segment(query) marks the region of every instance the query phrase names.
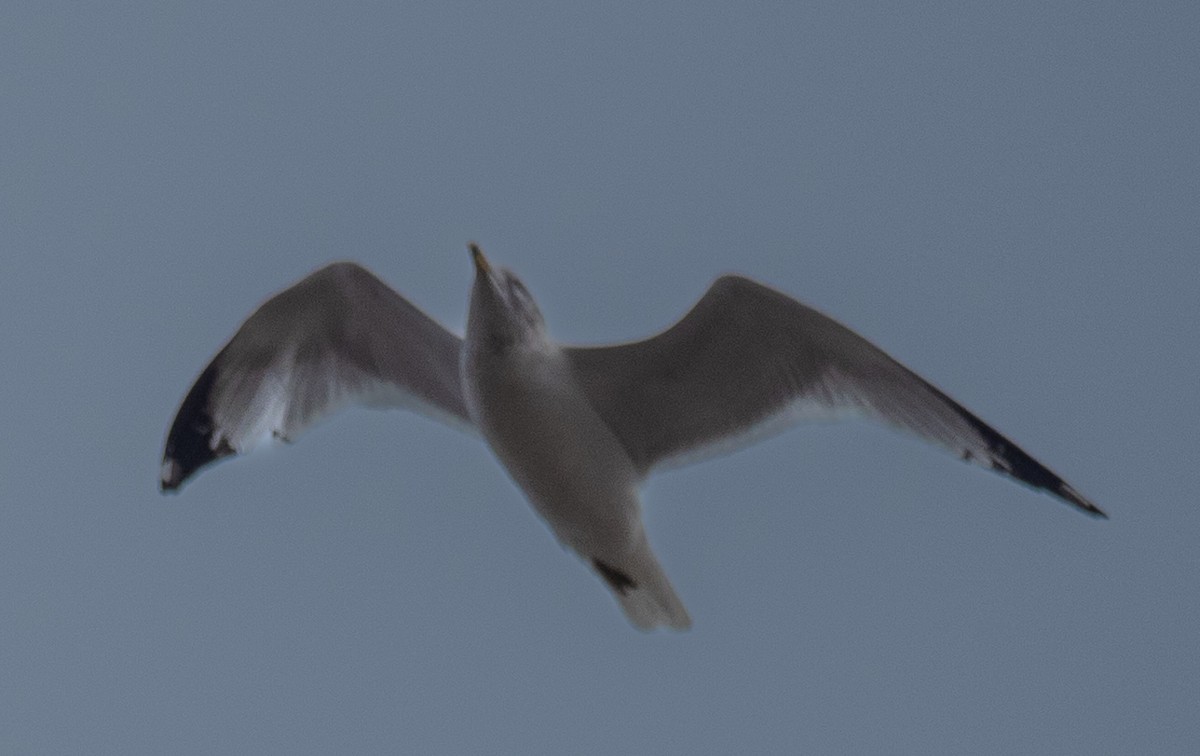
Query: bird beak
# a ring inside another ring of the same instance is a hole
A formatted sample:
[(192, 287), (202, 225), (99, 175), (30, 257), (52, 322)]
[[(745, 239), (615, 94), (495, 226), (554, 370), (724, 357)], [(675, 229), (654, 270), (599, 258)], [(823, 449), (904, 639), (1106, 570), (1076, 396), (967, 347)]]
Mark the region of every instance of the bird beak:
[(490, 277), (491, 271), (490, 265), (480, 248), (476, 243), (470, 242), (468, 246), (478, 273), (486, 277)]

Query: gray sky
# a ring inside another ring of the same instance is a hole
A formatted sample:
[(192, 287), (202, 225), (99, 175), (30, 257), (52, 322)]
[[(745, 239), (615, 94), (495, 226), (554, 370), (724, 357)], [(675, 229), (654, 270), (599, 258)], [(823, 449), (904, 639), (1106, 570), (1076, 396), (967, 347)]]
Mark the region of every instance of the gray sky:
[[(0, 547), (0, 750), (9, 753), (708, 753), (753, 752), (1192, 753), (1200, 739), (1200, 510), (1197, 506), (1200, 240), (1200, 11), (1195, 3), (788, 4), (774, 7), (437, 4), (90, 4), (8, 3), (0, 14)], [(586, 342), (642, 337), (674, 321), (720, 272), (739, 271), (799, 297), (857, 329), (999, 428), (1111, 513), (1103, 523), (911, 440), (862, 423), (804, 427), (729, 457), (655, 477), (645, 489), (650, 537), (696, 623), (688, 634), (635, 632), (595, 576), (559, 547), (479, 441), (408, 413), (348, 411), (285, 447), (218, 466), (169, 499), (156, 486), (165, 427), (197, 372), (262, 299), (332, 258), (359, 260), (448, 326), (461, 329), (471, 273), (468, 239), (523, 276), (559, 339)]]

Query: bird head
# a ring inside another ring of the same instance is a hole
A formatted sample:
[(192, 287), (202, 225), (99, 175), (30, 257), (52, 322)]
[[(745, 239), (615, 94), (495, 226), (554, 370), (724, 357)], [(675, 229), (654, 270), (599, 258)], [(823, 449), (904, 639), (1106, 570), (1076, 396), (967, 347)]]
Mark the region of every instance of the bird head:
[(506, 351), (514, 348), (535, 346), (544, 342), (546, 338), (544, 321), (539, 309), (523, 283), (510, 270), (492, 267), (476, 243), (470, 243), (469, 247), (476, 269), (476, 273), (470, 301), (467, 329), (467, 342), (482, 345), (493, 351)]

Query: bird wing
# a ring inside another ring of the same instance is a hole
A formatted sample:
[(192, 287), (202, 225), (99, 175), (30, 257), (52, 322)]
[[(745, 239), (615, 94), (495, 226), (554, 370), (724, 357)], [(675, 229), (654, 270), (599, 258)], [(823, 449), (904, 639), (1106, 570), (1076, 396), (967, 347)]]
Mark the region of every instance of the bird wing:
[(933, 442), (970, 461), (1046, 491), (1092, 515), (1105, 515), (1064, 481), (951, 398), (857, 334), (824, 315), (779, 292), (737, 275), (720, 277), (687, 315), (667, 330), (644, 341), (610, 346), (567, 348), (575, 375), (597, 413), (608, 425), (643, 475), (664, 463), (689, 461), (724, 451), (801, 420), (849, 413), (865, 415)]
[(459, 357), (461, 339), (444, 329), (364, 268), (345, 261), (322, 268), (259, 306), (202, 372), (183, 401), (168, 434), (164, 453), (161, 486), (164, 491), (176, 489), (202, 467), (230, 455), (247, 451), (268, 434), (290, 441), (323, 416), (350, 402), (379, 406), (403, 406), (461, 426), (472, 427), (460, 386)]

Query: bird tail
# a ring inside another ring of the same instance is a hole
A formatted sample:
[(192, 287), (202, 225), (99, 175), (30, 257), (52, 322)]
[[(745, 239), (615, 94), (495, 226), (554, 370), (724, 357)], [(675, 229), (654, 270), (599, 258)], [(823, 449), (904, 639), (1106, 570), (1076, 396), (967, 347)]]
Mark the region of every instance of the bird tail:
[(648, 631), (660, 626), (666, 626), (675, 630), (685, 630), (691, 627), (691, 618), (652, 551), (643, 534), (634, 549), (617, 562), (612, 563), (599, 559), (592, 559), (592, 565), (611, 590), (629, 619), (639, 629)]

